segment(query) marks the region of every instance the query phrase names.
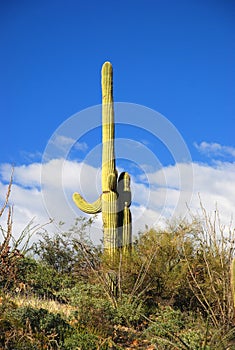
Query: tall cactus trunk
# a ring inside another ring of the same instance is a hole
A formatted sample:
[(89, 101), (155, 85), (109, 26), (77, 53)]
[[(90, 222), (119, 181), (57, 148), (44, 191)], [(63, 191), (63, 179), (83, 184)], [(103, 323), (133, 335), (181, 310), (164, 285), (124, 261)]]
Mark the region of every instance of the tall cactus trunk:
[(103, 225), (104, 235), (103, 239), (104, 243), (104, 252), (109, 258), (111, 266), (115, 259), (117, 248), (122, 247), (124, 253), (130, 251), (131, 241), (131, 213), (129, 208), (131, 204), (130, 177), (128, 173), (121, 173), (117, 182), (118, 173), (116, 169), (114, 140), (115, 136), (114, 110), (113, 101), (113, 72), (111, 62), (105, 62), (102, 68), (102, 195), (93, 203), (89, 203), (77, 193), (73, 193), (73, 199), (75, 203), (80, 209), (86, 213), (93, 214), (102, 212)]
[(117, 174), (115, 162), (114, 137), (115, 137), (114, 122), (113, 92), (112, 79), (113, 75), (112, 66), (108, 61), (102, 66), (102, 193), (102, 213), (104, 236), (104, 247), (112, 259), (115, 251), (118, 245), (117, 228), (117, 201), (118, 197), (117, 192)]

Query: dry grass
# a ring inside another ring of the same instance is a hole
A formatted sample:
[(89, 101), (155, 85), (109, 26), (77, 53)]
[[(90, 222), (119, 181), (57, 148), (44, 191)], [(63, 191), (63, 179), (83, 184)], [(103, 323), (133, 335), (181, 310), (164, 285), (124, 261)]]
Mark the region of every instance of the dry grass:
[(7, 298), (14, 303), (18, 307), (31, 307), (37, 309), (43, 308), (44, 309), (51, 313), (57, 314), (57, 313), (64, 317), (68, 319), (71, 317), (72, 312), (77, 310), (77, 308), (67, 304), (62, 304), (58, 302), (53, 300), (40, 298), (36, 296), (32, 295), (28, 296), (29, 295), (17, 295), (13, 296), (8, 294)]

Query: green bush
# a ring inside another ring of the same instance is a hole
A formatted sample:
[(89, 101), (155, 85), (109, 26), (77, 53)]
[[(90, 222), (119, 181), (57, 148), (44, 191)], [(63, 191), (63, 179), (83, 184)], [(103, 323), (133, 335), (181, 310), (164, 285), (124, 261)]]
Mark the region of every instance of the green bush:
[(59, 349), (59, 345), (63, 343), (66, 333), (70, 330), (71, 326), (58, 314), (51, 313), (44, 309), (35, 309), (31, 307), (18, 307), (7, 298), (1, 302), (0, 312), (1, 316), (0, 321), (0, 348), (7, 349), (21, 350), (26, 349), (35, 349), (39, 350), (43, 349), (50, 344), (50, 349)]
[(209, 347), (202, 347), (205, 342), (206, 331), (207, 327), (206, 322), (203, 329), (203, 320), (201, 319), (202, 324), (199, 327), (199, 321), (193, 319), (192, 315), (187, 314), (183, 313), (179, 310), (175, 310), (168, 306), (169, 307), (160, 308), (157, 313), (153, 316), (145, 333), (146, 336), (151, 339), (152, 343), (156, 345), (159, 350), (183, 349), (198, 350), (209, 350)]
[(78, 309), (72, 313), (72, 318), (76, 319), (80, 326), (89, 329), (95, 329), (99, 330), (101, 334), (110, 335), (112, 334), (114, 325), (119, 325), (135, 326), (141, 322), (145, 309), (142, 301), (135, 297), (131, 298), (127, 295), (123, 294), (122, 297), (117, 300), (116, 306), (114, 306), (105, 293), (102, 285), (96, 284), (83, 283), (81, 282), (71, 289), (67, 289), (60, 292), (60, 297), (65, 299), (69, 304), (74, 306)]
[(63, 348), (65, 350), (77, 349), (86, 350), (98, 350), (96, 349), (105, 350), (110, 350), (110, 349), (114, 350), (118, 350), (119, 348), (115, 346), (115, 345), (110, 338), (104, 339), (95, 334), (88, 332), (84, 330), (78, 330), (69, 335), (65, 340)]
[(24, 328), (29, 328), (32, 333), (38, 334), (42, 334), (48, 336), (54, 335), (53, 339), (58, 343), (63, 342), (66, 331), (71, 327), (61, 316), (61, 315), (48, 312), (47, 310), (42, 308), (38, 309), (35, 309), (31, 307), (22, 307), (11, 311), (9, 315), (10, 318), (16, 320), (17, 323)]
[(64, 299), (72, 306), (76, 307), (76, 311), (73, 312), (71, 317), (77, 321), (81, 328), (86, 329), (95, 329), (99, 330), (102, 334), (109, 335), (113, 332), (114, 316), (116, 312), (111, 303), (104, 294), (103, 287), (97, 284), (92, 284), (80, 282), (76, 284), (73, 288), (64, 290), (59, 293), (59, 297)]
[(34, 259), (29, 257), (25, 257), (18, 261), (17, 266), (19, 273), (19, 282), (23, 282), (26, 286), (26, 290), (27, 294), (33, 293), (40, 297), (56, 298), (56, 293), (61, 289), (71, 287), (74, 285), (74, 281), (72, 277), (66, 274), (61, 274), (56, 271), (51, 267), (41, 261), (37, 261)]
[[(88, 236), (88, 231), (96, 218), (92, 218), (88, 219), (84, 217), (80, 217), (75, 220), (74, 225), (66, 232), (62, 232), (63, 224), (61, 224), (61, 232), (57, 232), (52, 235), (45, 231), (41, 233), (39, 241), (33, 245), (32, 249), (35, 255), (37, 255), (41, 261), (52, 268), (58, 273), (67, 274), (80, 277), (87, 277), (87, 274), (91, 271), (90, 265), (93, 264), (93, 266), (97, 264), (99, 260), (98, 258), (99, 248), (95, 247)], [(89, 257), (89, 264), (84, 254), (84, 248)]]
[(64, 350), (78, 349), (87, 350), (96, 350), (97, 348), (98, 339), (95, 335), (91, 334), (88, 333), (84, 331), (82, 332), (76, 331), (78, 332), (73, 332), (70, 336), (65, 339), (64, 346)]
[(146, 308), (144, 305), (143, 301), (135, 297), (131, 298), (130, 297), (129, 295), (124, 295), (118, 300), (117, 307), (115, 310), (113, 321), (115, 325), (126, 325), (130, 327), (134, 327), (141, 323), (142, 320), (143, 322), (143, 314), (144, 316), (146, 312)]

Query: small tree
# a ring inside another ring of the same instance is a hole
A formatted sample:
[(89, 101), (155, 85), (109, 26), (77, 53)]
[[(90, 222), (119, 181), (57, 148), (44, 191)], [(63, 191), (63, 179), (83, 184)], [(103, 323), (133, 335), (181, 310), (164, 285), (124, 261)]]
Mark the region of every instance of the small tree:
[(5, 200), (0, 211), (0, 217), (2, 217), (6, 211), (8, 211), (7, 216), (6, 228), (3, 228), (0, 224), (0, 229), (2, 240), (0, 243), (0, 286), (6, 289), (17, 281), (17, 274), (18, 270), (17, 266), (18, 260), (22, 258), (28, 246), (28, 239), (22, 246), (20, 251), (19, 247), (26, 237), (26, 233), (24, 231), (16, 241), (12, 234), (12, 217), (13, 207), (9, 205), (9, 200), (11, 192), (13, 179), (13, 171), (12, 171), (5, 198)]
[(38, 256), (41, 261), (55, 269), (59, 273), (69, 274), (86, 277), (90, 271), (91, 264), (95, 267), (98, 263), (99, 247), (96, 248), (88, 236), (87, 232), (90, 228), (95, 218), (91, 218), (87, 219), (83, 217), (79, 217), (75, 221), (74, 225), (67, 231), (62, 231), (63, 222), (61, 225), (61, 231), (57, 232), (52, 235), (46, 231), (39, 233), (41, 237), (33, 246), (33, 252)]

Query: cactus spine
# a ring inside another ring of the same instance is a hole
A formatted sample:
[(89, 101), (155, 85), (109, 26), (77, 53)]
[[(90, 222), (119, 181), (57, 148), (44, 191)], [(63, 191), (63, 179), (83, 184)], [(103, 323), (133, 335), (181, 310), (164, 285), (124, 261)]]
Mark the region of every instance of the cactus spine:
[(129, 208), (131, 204), (130, 175), (125, 172), (121, 173), (117, 181), (118, 174), (116, 168), (114, 143), (115, 133), (113, 95), (113, 72), (111, 62), (104, 62), (102, 69), (102, 195), (93, 203), (89, 203), (77, 193), (73, 193), (73, 199), (75, 203), (80, 209), (86, 213), (93, 214), (102, 212), (104, 236), (103, 240), (105, 252), (113, 258), (118, 247), (123, 247), (123, 251), (129, 251), (131, 244), (131, 213)]

